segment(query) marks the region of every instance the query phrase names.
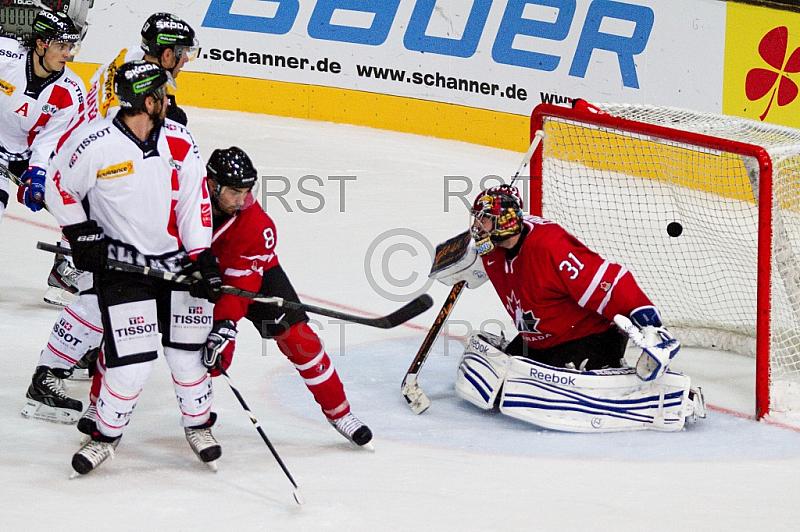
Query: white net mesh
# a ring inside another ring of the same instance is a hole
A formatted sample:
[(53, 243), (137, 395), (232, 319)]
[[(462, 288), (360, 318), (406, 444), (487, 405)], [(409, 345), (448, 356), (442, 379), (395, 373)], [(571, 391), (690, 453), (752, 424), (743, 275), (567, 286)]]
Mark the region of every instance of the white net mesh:
[[(605, 257), (626, 266), (662, 312), (666, 323), (686, 345), (701, 345), (755, 356), (756, 339), (759, 206), (758, 202), (759, 160), (730, 151), (705, 148), (697, 145), (564, 118), (545, 117), (542, 159), (542, 215), (559, 223)], [(800, 411), (798, 394), (780, 392), (800, 386), (800, 173), (800, 131), (739, 118), (676, 109), (624, 104), (600, 105), (606, 113), (626, 119), (761, 146), (768, 152), (773, 168), (773, 194), (770, 209), (772, 224), (770, 343), (770, 394), (772, 411)]]

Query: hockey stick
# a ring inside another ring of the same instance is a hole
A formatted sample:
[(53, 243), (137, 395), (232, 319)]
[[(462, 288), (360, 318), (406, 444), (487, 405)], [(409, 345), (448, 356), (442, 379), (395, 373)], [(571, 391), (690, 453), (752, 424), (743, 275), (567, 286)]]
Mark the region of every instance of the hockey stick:
[(287, 477), (294, 487), (293, 496), (298, 505), (304, 505), (304, 500), (295, 481), (274, 447), (268, 438), (239, 391), (234, 385), (231, 379), (225, 370), (218, 364), (217, 368), (225, 379), (231, 390), (249, 417), (256, 429)]
[(424, 393), (418, 383), (417, 378), (419, 372), (461, 293), (466, 283), (465, 281), (461, 281), (453, 286), (433, 324), (426, 336), (403, 380), (401, 390), (410, 407), (415, 414), (421, 414), (431, 405), (431, 401)]
[(525, 154), (524, 153), (523, 159), (517, 171), (511, 181), (509, 186), (513, 186), (522, 171), (529, 163), (534, 151), (535, 151), (541, 142), (544, 136), (543, 130), (537, 130), (534, 135), (534, 138)]
[[(401, 387), (401, 391), (415, 414), (420, 414), (429, 408), (431, 402), (421, 389), (418, 382), (418, 374), (464, 287), (466, 282), (462, 281), (454, 285), (444, 304), (404, 377)], [(471, 237), (467, 231), (437, 246), (435, 259), (431, 269), (431, 275), (457, 261), (466, 253), (468, 241)], [(534, 152), (540, 144), (544, 136), (544, 131), (538, 130), (524, 155), (521, 163), (510, 183), (512, 186), (523, 170), (529, 163)]]
[[(253, 301), (288, 309), (308, 312), (372, 327), (386, 329), (393, 328), (415, 317), (429, 309), (433, 303), (432, 298), (426, 294), (421, 295), (397, 310), (387, 315), (375, 318), (364, 317), (329, 309), (287, 300), (277, 297), (267, 297), (254, 292), (247, 291), (226, 285), (221, 288), (222, 293), (243, 297)], [(179, 274), (109, 259), (107, 259), (108, 267), (132, 273), (137, 273), (180, 284), (189, 284), (193, 277), (189, 275)], [(71, 255), (71, 250), (60, 246), (42, 242), (37, 242), (37, 248), (45, 251), (67, 255)]]

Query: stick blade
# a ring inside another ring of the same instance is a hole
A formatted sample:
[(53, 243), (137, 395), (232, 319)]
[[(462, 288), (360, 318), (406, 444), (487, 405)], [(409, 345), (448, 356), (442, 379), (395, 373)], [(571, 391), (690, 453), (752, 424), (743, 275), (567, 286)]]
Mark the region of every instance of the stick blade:
[(395, 327), (410, 320), (428, 310), (433, 306), (433, 300), (431, 296), (427, 294), (423, 294), (392, 313), (374, 321), (375, 326), (386, 329)]
[(402, 386), (402, 392), (410, 407), (413, 412), (418, 415), (427, 410), (431, 405), (431, 401), (424, 393), (418, 383), (415, 375), (413, 376), (409, 375), (409, 377), (413, 377), (404, 382)]

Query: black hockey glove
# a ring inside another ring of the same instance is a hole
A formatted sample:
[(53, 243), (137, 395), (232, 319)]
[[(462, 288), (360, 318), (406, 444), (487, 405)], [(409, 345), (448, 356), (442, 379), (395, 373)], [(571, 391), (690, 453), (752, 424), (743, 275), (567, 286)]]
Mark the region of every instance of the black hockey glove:
[(235, 346), (235, 340), (237, 332), (235, 323), (231, 320), (228, 319), (224, 320), (218, 320), (214, 322), (212, 330), (208, 337), (206, 342), (202, 349), (202, 359), (204, 366), (211, 370), (212, 376), (219, 376), (219, 366), (226, 370), (230, 366)]
[(215, 302), (219, 300), (221, 296), (222, 278), (217, 259), (213, 254), (210, 249), (206, 249), (197, 256), (196, 261), (197, 270), (200, 275), (200, 279), (196, 279), (190, 286), (190, 294), (194, 297), (206, 299), (211, 302)]
[(80, 223), (66, 226), (61, 230), (71, 244), (74, 265), (78, 269), (97, 273), (106, 269), (107, 261), (107, 245), (105, 241), (103, 229), (93, 220), (88, 220)]

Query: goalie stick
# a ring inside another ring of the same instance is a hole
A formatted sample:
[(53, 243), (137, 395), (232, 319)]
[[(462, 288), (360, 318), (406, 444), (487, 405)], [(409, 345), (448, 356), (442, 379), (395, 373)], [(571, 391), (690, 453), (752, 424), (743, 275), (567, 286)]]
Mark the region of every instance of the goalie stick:
[[(368, 326), (385, 329), (393, 328), (415, 317), (429, 309), (433, 303), (432, 298), (426, 294), (421, 295), (397, 310), (387, 315), (375, 318), (364, 317), (329, 309), (287, 300), (277, 297), (269, 297), (256, 293), (225, 285), (221, 289), (222, 293), (243, 297), (257, 302), (293, 310), (299, 310)], [(191, 275), (179, 274), (109, 259), (106, 261), (110, 267), (123, 271), (141, 274), (180, 284), (190, 284)], [(67, 255), (71, 255), (71, 250), (60, 246), (42, 242), (37, 242), (37, 248), (45, 251)]]
[(415, 414), (421, 414), (431, 405), (431, 401), (424, 393), (418, 383), (418, 374), (461, 293), (466, 283), (465, 281), (461, 281), (453, 286), (433, 324), (426, 336), (403, 380), (401, 390), (410, 407)]
[[(401, 391), (413, 412), (418, 415), (427, 410), (431, 404), (430, 399), (425, 395), (418, 382), (418, 373), (426, 360), (447, 319), (465, 286), (466, 281), (461, 281), (453, 286), (431, 328), (428, 332), (409, 369), (404, 376), (401, 386)], [(469, 230), (452, 238), (437, 246), (435, 257), (429, 277), (458, 261), (467, 251), (471, 235)], [(545, 133), (541, 130), (537, 130), (531, 143), (510, 183), (513, 186), (523, 169), (528, 165), (533, 154), (542, 141)]]

